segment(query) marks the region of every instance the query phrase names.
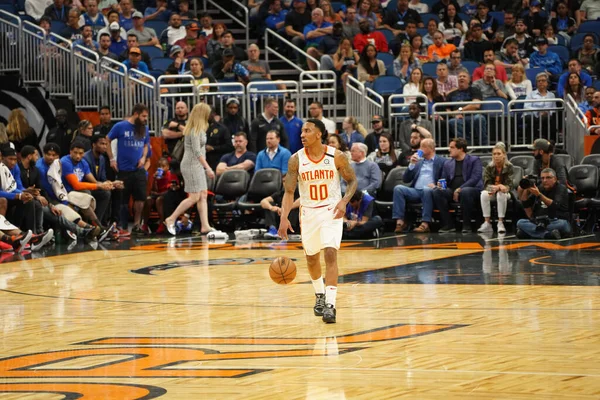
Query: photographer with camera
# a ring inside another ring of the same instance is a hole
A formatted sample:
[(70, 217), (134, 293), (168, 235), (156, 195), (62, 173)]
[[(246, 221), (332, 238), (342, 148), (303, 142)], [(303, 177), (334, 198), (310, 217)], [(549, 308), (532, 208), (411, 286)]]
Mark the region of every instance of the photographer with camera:
[(536, 185), (537, 177), (533, 176), (527, 176), (521, 180), (519, 186), (522, 190), (519, 194), (519, 199), (529, 219), (520, 219), (517, 223), (517, 237), (523, 239), (527, 238), (548, 239), (552, 239), (557, 240), (570, 234), (571, 230), (569, 222), (570, 218), (568, 204), (568, 194), (566, 186), (560, 183), (557, 178), (556, 173), (552, 168), (546, 168), (541, 171), (541, 190)]
[(535, 160), (533, 168), (533, 175), (540, 176), (543, 169), (549, 168), (554, 170), (558, 180), (561, 184), (566, 185), (567, 181), (567, 170), (562, 161), (558, 158), (554, 157), (554, 145), (548, 140), (540, 138), (535, 140), (532, 147), (533, 153)]

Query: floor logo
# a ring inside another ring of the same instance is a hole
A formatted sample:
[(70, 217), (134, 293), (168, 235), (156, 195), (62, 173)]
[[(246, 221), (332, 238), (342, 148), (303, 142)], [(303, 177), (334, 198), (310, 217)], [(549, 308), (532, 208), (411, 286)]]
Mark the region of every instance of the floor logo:
[[(156, 271), (166, 271), (171, 269), (187, 267), (195, 267), (225, 265), (246, 265), (269, 264), (273, 261), (273, 257), (267, 258), (231, 258), (213, 259), (201, 260), (179, 261), (156, 265), (139, 268), (140, 269), (131, 270), (131, 272), (139, 274), (152, 275)], [(293, 261), (297, 261), (297, 259), (292, 259)]]
[[(86, 379), (187, 378), (238, 378), (268, 371), (270, 369), (211, 367), (211, 362), (230, 360), (244, 360), (245, 366), (252, 363), (247, 360), (275, 358), (336, 356), (365, 349), (370, 343), (411, 338), (463, 327), (464, 325), (436, 324), (421, 325), (399, 324), (342, 336), (326, 338), (192, 337), (109, 337), (73, 344), (79, 346), (94, 346), (74, 349), (28, 354), (0, 359), (0, 376), (5, 382), (0, 384), (0, 393), (46, 393), (69, 394), (73, 398), (95, 398), (100, 393), (107, 398), (132, 399), (152, 399), (167, 393), (165, 389), (155, 386), (131, 384), (85, 382)], [(208, 345), (239, 346), (251, 347), (247, 350), (226, 352), (196, 347)], [(10, 378), (17, 379), (29, 378), (45, 380), (42, 382), (31, 382), (23, 381), (12, 383), (6, 382)], [(289, 346), (292, 348), (280, 350), (267, 350), (263, 346)], [(325, 344), (334, 342), (336, 351), (332, 353)], [(65, 382), (64, 379), (77, 379), (79, 382)], [(60, 379), (60, 382), (52, 383), (48, 379)], [(77, 362), (81, 362), (80, 369), (74, 366)]]

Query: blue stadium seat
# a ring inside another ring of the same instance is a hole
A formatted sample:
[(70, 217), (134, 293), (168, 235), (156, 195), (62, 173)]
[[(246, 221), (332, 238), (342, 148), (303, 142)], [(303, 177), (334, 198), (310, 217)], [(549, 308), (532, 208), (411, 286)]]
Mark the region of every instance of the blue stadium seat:
[(144, 21), (144, 26), (148, 28), (152, 28), (154, 30), (158, 37), (160, 37), (161, 33), (168, 27), (167, 23), (163, 21), (154, 20)]
[(425, 0), (421, 1), (423, 4), (427, 4), (428, 5), (430, 10), (432, 9), (435, 4), (439, 2), (439, 0)]
[(429, 76), (435, 77), (437, 76), (437, 72), (436, 71), (438, 63), (434, 62), (428, 62), (423, 64), (422, 63), (421, 69), (422, 67), (423, 73), (424, 75)]
[(424, 23), (425, 27), (427, 27), (429, 20), (434, 19), (439, 25), (440, 20), (438, 15), (430, 13), (424, 13), (426, 14), (421, 14), (421, 18), (423, 23)]
[(391, 65), (386, 68), (386, 76), (395, 76), (394, 71), (394, 67), (392, 63)]
[(466, 68), (468, 72), (472, 75), (475, 69), (479, 67), (479, 63), (478, 63), (475, 61), (466, 60), (461, 62), (461, 64)]
[[(504, 112), (505, 114), (508, 109), (508, 100), (501, 97), (490, 97), (484, 100), (487, 101), (499, 101), (503, 103), (504, 108)], [(500, 111), (500, 109), (499, 105), (489, 104), (484, 104), (481, 108), (481, 110), (494, 111), (492, 110)]]
[(387, 95), (398, 94), (401, 90), (403, 86), (400, 78), (393, 76), (379, 76), (373, 83), (373, 90), (377, 93), (383, 96)]
[(340, 11), (341, 7), (345, 4), (343, 2), (339, 2), (335, 1), (337, 2), (331, 2), (331, 5), (333, 9), (336, 13)]
[(14, 1), (12, 0), (0, 0), (0, 5), (14, 5)]
[(600, 91), (600, 79), (598, 79), (593, 82), (592, 87), (596, 88), (595, 89)]
[(2, 10), (12, 14), (17, 15), (18, 13), (16, 8), (14, 4), (13, 5), (12, 2), (9, 4), (1, 4), (0, 2), (0, 10)]
[(159, 70), (155, 69), (151, 69), (153, 70), (150, 70), (150, 75), (157, 79), (162, 75), (164, 71)]
[(60, 21), (52, 21), (51, 28), (51, 32), (56, 34), (60, 34), (66, 28), (66, 24)]
[(492, 11), (488, 13), (491, 16), (497, 21), (499, 25), (504, 25), (504, 12), (502, 11)]
[(598, 44), (598, 33), (591, 32), (587, 33), (579, 33), (575, 34), (571, 39), (570, 46), (571, 53), (579, 49), (583, 44), (583, 40), (586, 35), (592, 33), (595, 37), (595, 41), (596, 47)]
[(544, 68), (536, 67), (534, 68), (530, 68), (525, 70), (527, 79), (531, 81), (533, 89), (537, 88), (536, 87), (536, 79), (535, 79), (537, 74), (545, 71)]
[(377, 31), (381, 32), (385, 37), (388, 44), (392, 42), (395, 38), (395, 36), (391, 30), (384, 28), (380, 29), (377, 29)]
[(567, 44), (565, 37), (562, 35), (556, 35), (557, 43), (558, 45), (562, 46), (566, 46)]
[(171, 58), (165, 57), (159, 57), (157, 58), (153, 58), (152, 61), (152, 65), (154, 70), (162, 71), (163, 73), (170, 66), (173, 61)]
[(548, 47), (548, 51), (556, 53), (560, 58), (563, 64), (563, 67), (566, 66), (570, 58), (570, 54), (569, 49), (564, 46), (556, 45), (552, 45)]
[(147, 53), (151, 59), (157, 58), (164, 57), (164, 55), (163, 51), (155, 46), (140, 46), (140, 50)]
[(600, 23), (599, 19), (594, 21), (585, 21), (581, 23), (577, 30), (578, 33), (593, 33), (597, 35), (600, 31)]
[(427, 29), (425, 28), (417, 28), (417, 33), (423, 37), (424, 36), (428, 33)]
[(457, 14), (467, 25), (468, 26), (472, 18), (467, 14), (461, 12)]
[(389, 54), (390, 53), (379, 52), (377, 55), (377, 59), (383, 61), (386, 68), (391, 65), (393, 64), (394, 59), (393, 55)]

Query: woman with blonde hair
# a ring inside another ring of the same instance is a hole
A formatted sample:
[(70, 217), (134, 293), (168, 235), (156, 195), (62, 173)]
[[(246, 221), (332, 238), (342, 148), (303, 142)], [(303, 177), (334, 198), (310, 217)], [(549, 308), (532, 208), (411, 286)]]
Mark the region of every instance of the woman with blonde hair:
[(353, 117), (347, 117), (343, 120), (342, 129), (343, 127), (343, 132), (340, 136), (348, 148), (351, 148), (354, 143), (364, 143), (365, 136), (359, 132), (359, 127), (362, 127), (362, 125), (358, 123), (357, 119)]
[(511, 100), (514, 100), (520, 98), (525, 98), (528, 94), (532, 92), (532, 84), (530, 80), (526, 78), (524, 66), (520, 63), (512, 66), (512, 71), (511, 78), (506, 85), (507, 93)]
[(206, 176), (211, 179), (215, 179), (215, 174), (206, 160), (206, 152), (205, 147), (207, 138), (206, 134), (209, 124), (208, 120), (211, 113), (211, 107), (205, 103), (199, 103), (193, 108), (183, 132), (184, 140), (184, 154), (181, 162), (180, 167), (184, 182), (184, 191), (190, 195), (182, 201), (173, 213), (169, 217), (165, 219), (165, 224), (168, 230), (172, 235), (176, 234), (175, 224), (178, 217), (196, 204), (200, 218), (201, 228), (201, 234), (206, 234), (214, 230), (209, 224), (208, 217), (207, 194), (207, 183)]
[(31, 145), (38, 149), (38, 141), (37, 136), (29, 124), (22, 109), (15, 109), (10, 112), (8, 119), (7, 132), (9, 141), (13, 143), (16, 151), (20, 153), (22, 147), (26, 145)]
[(409, 43), (405, 43), (401, 45), (400, 53), (397, 58), (393, 62), (393, 67), (394, 75), (400, 78), (403, 84), (408, 83), (410, 77), (413, 70), (421, 67), (419, 60), (415, 58), (411, 47)]
[(480, 197), (483, 214), (485, 221), (477, 231), (481, 233), (490, 233), (494, 231), (491, 222), (491, 201), (497, 201), (498, 218), (497, 230), (499, 234), (507, 233), (503, 222), (506, 212), (510, 192), (513, 187), (513, 177), (514, 171), (513, 166), (508, 160), (504, 143), (499, 142), (492, 148), (492, 160), (484, 169), (484, 189), (481, 193)]
[[(409, 82), (403, 86), (403, 94), (408, 95), (412, 95), (421, 94), (423, 86), (423, 72), (421, 68), (414, 68), (411, 72)], [(416, 97), (406, 97), (405, 100), (406, 103), (409, 104), (416, 101)]]
[(338, 22), (342, 22), (342, 19), (340, 15), (334, 12), (334, 10), (331, 4), (328, 0), (321, 0), (320, 4), (320, 8), (323, 10), (324, 16), (324, 20), (327, 22), (331, 23)]

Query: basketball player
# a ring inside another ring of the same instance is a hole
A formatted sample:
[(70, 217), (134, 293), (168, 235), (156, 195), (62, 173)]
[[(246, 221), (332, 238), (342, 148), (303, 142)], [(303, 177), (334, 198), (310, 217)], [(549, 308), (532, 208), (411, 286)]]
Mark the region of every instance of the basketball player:
[[(285, 192), (282, 202), (281, 222), (278, 233), (283, 239), (287, 239), (288, 230), (294, 232), (288, 219), (294, 199), (294, 192), (298, 183), (300, 196), (300, 223), (303, 247), (306, 255), (309, 270), (316, 296), (314, 311), (315, 316), (322, 316), (322, 320), (327, 323), (336, 323), (336, 299), (338, 275), (337, 254), (341, 241), (343, 229), (343, 218), (348, 203), (357, 188), (357, 181), (353, 168), (349, 165), (348, 158), (341, 152), (333, 147), (322, 144), (328, 134), (322, 121), (310, 118), (302, 127), (301, 140), (303, 147), (290, 158), (284, 184)], [(325, 282), (323, 282), (320, 258), (321, 250), (324, 250), (326, 269)], [(341, 194), (340, 177), (347, 181), (347, 190), (343, 199)]]

